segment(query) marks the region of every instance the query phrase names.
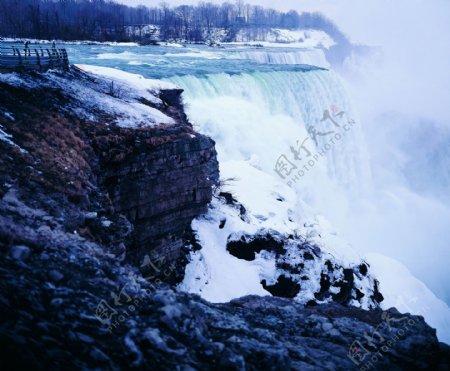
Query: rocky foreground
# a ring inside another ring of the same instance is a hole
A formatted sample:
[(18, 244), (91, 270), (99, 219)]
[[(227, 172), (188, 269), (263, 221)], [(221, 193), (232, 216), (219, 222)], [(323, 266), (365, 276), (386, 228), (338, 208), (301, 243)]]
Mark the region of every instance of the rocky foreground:
[[(139, 92), (110, 78), (95, 76), (73, 68), (66, 74), (55, 72), (32, 75), (0, 75), (0, 276), (0, 351), (1, 370), (34, 369), (274, 369), (346, 369), (450, 369), (450, 348), (437, 340), (435, 331), (425, 323), (422, 317), (377, 309), (367, 311), (335, 303), (305, 307), (288, 299), (272, 297), (245, 297), (226, 304), (211, 304), (194, 295), (178, 292), (171, 285), (183, 277), (187, 248), (196, 244), (190, 226), (192, 219), (206, 211), (218, 181), (218, 167), (213, 140), (194, 132), (187, 120), (181, 102), (181, 91), (173, 88), (157, 88)], [(121, 106), (126, 113), (121, 116), (114, 107)], [(143, 122), (134, 126), (129, 123), (137, 122), (139, 114)]]

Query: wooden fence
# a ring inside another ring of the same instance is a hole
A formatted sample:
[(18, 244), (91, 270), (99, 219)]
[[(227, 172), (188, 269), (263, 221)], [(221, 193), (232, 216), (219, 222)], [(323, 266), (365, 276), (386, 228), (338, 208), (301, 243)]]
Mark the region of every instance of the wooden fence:
[(49, 69), (57, 68), (68, 69), (69, 65), (68, 55), (65, 49), (53, 47), (44, 47), (41, 45), (30, 45), (6, 43), (0, 43), (0, 70), (30, 70), (45, 71)]

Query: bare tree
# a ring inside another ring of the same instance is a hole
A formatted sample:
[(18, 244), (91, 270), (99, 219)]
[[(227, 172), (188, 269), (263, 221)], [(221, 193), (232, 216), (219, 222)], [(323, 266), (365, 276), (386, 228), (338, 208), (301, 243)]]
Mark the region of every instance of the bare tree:
[(323, 29), (334, 34), (338, 40), (345, 42), (346, 38), (332, 22), (317, 13), (299, 13), (292, 11), (285, 13), (259, 6), (251, 6), (243, 0), (227, 1), (219, 5), (211, 2), (200, 2), (197, 6), (185, 5), (173, 7), (167, 2), (162, 2), (159, 6), (153, 7), (140, 6), (130, 7), (111, 0), (0, 0), (0, 35), (5, 36), (71, 40), (78, 39), (90, 39), (104, 41), (112, 40), (116, 41), (143, 40), (154, 34), (152, 30), (158, 29), (162, 40), (204, 41), (217, 29), (225, 30), (229, 41), (233, 41), (240, 30), (244, 28), (249, 39), (262, 40), (270, 27), (296, 28), (302, 27)]

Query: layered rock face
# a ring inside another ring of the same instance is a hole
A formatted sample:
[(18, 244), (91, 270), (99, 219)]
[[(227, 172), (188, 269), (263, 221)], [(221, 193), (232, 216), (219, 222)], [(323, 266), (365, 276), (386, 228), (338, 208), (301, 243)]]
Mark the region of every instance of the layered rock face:
[[(366, 311), (337, 304), (310, 307), (282, 298), (250, 296), (224, 304), (211, 304), (194, 295), (177, 292), (157, 277), (162, 276), (168, 281), (184, 274), (184, 267), (180, 262), (182, 239), (192, 237), (189, 228), (191, 219), (205, 210), (218, 177), (214, 146), (211, 140), (194, 132), (188, 123), (179, 103), (180, 91), (168, 90), (136, 100), (124, 86), (120, 94), (107, 80), (73, 70), (69, 74), (0, 75), (0, 318), (0, 366), (2, 370), (94, 369), (271, 369), (275, 370), (298, 369), (449, 369), (449, 348), (438, 342), (435, 332), (420, 317), (379, 310)], [(126, 114), (151, 113), (167, 122), (131, 128), (123, 124), (130, 116), (121, 116), (113, 109), (119, 104), (133, 105), (137, 100), (141, 105)], [(249, 253), (260, 250), (245, 240)], [(161, 116), (144, 107), (157, 109)], [(283, 266), (286, 272), (297, 267)]]
[[(212, 186), (217, 179), (214, 144), (209, 138), (191, 133), (184, 128), (176, 128), (169, 130), (161, 130), (158, 136), (153, 133), (143, 133), (134, 137), (134, 147), (116, 143), (112, 146), (108, 143), (97, 142), (100, 148), (105, 147), (102, 169), (101, 179), (117, 212), (123, 214), (135, 227), (129, 250), (130, 254), (136, 261), (150, 251), (155, 259), (165, 258), (169, 262), (176, 261), (180, 256), (183, 243), (183, 235), (193, 218), (205, 212), (212, 195)], [(152, 148), (151, 142), (162, 142)]]

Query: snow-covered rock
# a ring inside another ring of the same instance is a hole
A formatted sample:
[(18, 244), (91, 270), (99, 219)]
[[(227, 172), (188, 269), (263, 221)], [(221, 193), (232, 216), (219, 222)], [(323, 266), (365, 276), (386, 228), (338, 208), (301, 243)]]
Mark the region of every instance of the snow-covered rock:
[(330, 35), (323, 31), (311, 29), (304, 29), (292, 30), (275, 28), (273, 29), (252, 29), (248, 30), (244, 29), (240, 30), (236, 37), (236, 41), (230, 44), (240, 44), (244, 43), (248, 45), (262, 46), (266, 46), (284, 48), (288, 47), (293, 48), (323, 48), (328, 49), (333, 46), (335, 42)]
[[(28, 75), (15, 73), (0, 74), (0, 81), (16, 87), (59, 89), (77, 98), (75, 102), (70, 101), (66, 102), (65, 106), (60, 108), (86, 119), (95, 120), (105, 113), (113, 117), (116, 125), (127, 128), (163, 125), (174, 125), (175, 121), (163, 112), (163, 103), (159, 96), (162, 90), (172, 90), (177, 88), (172, 84), (154, 79), (146, 79), (141, 76), (111, 68), (83, 65), (75, 66), (85, 73), (79, 78), (68, 78), (62, 73), (51, 71), (41, 75), (38, 87), (37, 80)], [(0, 132), (1, 140), (11, 140), (5, 132)]]
[(378, 292), (377, 284), (363, 259), (331, 229), (324, 218), (316, 217), (297, 197), (294, 190), (245, 161), (230, 161), (221, 163), (222, 183), (207, 215), (194, 221), (192, 226), (198, 243), (202, 248), (191, 254), (191, 260), (186, 269), (185, 280), (179, 285), (182, 290), (198, 294), (212, 302), (224, 302), (246, 295), (267, 295), (271, 293), (278, 296), (291, 297), (304, 304), (323, 303), (332, 300), (368, 309), (377, 306), (382, 297)]
[(85, 103), (83, 107), (92, 107), (93, 103), (98, 108), (103, 109), (119, 116), (121, 118), (116, 123), (122, 127), (140, 127), (155, 124), (175, 124), (174, 120), (163, 113), (158, 109), (142, 102), (146, 100), (156, 107), (162, 104), (161, 100), (158, 96), (158, 92), (165, 89), (169, 90), (177, 88), (174, 85), (160, 80), (147, 79), (140, 75), (125, 72), (117, 69), (105, 67), (85, 65), (77, 65), (78, 68), (87, 73), (98, 76), (102, 78), (102, 84), (108, 96), (93, 93), (89, 90), (84, 89), (80, 84), (75, 84), (70, 88), (80, 90), (80, 97), (85, 97)]

